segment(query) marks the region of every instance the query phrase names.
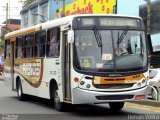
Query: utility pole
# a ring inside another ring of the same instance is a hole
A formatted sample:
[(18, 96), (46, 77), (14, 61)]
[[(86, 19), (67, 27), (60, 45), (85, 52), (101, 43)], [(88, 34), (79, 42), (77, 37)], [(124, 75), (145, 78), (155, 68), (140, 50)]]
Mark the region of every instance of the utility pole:
[(8, 3), (6, 3), (6, 33), (8, 33)]
[[(10, 28), (10, 0), (9, 0), (8, 7), (8, 28)], [(10, 32), (10, 29), (8, 29), (8, 32)]]
[(65, 17), (65, 0), (61, 0), (63, 1), (63, 17)]
[(151, 0), (145, 0), (147, 3), (147, 32), (149, 36), (151, 33)]

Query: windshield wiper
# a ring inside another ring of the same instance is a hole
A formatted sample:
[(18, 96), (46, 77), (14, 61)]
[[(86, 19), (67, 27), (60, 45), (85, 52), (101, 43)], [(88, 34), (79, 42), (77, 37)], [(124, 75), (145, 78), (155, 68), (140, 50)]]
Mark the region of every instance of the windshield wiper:
[(129, 29), (129, 25), (128, 27), (127, 25), (119, 37), (119, 31), (118, 34), (117, 45), (118, 51), (118, 55), (119, 53), (119, 49), (120, 43), (122, 43)]
[(98, 47), (102, 47), (102, 38), (96, 26), (93, 26), (94, 33), (97, 43)]
[(119, 38), (119, 31), (118, 34), (118, 38), (117, 43), (118, 45), (123, 42), (124, 39), (129, 29), (129, 26), (126, 26), (121, 35), (120, 36)]
[(102, 56), (103, 51), (102, 46), (102, 38), (97, 28), (97, 26), (93, 26), (93, 29), (94, 33), (97, 43), (98, 47), (102, 48), (101, 49), (101, 58)]

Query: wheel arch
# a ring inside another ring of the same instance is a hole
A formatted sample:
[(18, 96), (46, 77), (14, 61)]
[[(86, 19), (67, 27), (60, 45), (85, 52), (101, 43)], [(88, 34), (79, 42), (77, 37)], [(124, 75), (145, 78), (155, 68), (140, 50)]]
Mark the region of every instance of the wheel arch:
[(50, 82), (49, 87), (50, 95), (50, 99), (53, 98), (53, 93), (55, 89), (58, 89), (58, 85), (56, 80), (55, 79), (51, 79)]
[[(159, 86), (153, 86), (157, 91), (158, 92), (159, 92), (158, 87)], [(152, 89), (153, 91), (153, 88)]]

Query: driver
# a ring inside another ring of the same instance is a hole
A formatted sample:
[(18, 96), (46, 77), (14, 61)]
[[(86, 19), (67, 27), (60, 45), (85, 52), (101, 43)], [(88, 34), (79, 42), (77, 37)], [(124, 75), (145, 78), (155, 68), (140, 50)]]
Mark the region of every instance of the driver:
[(119, 48), (118, 46), (117, 49), (115, 51), (116, 56), (119, 56), (123, 54), (128, 53), (127, 48), (126, 50), (126, 46), (124, 42), (123, 42), (119, 44)]

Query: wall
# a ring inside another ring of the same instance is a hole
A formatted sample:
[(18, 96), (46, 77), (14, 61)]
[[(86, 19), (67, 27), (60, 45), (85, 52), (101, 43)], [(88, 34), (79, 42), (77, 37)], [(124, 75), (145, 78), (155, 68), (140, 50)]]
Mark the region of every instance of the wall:
[[(116, 0), (77, 0), (71, 3), (66, 5), (65, 12), (66, 16), (76, 14), (110, 14), (115, 13), (114, 7), (116, 6)], [(62, 11), (62, 8), (60, 8), (60, 11)]]
[(18, 24), (11, 24), (8, 26), (10, 30), (14, 31), (20, 29), (20, 25)]
[[(54, 19), (54, 16), (56, 12), (56, 10), (63, 6), (62, 2), (58, 2), (58, 3), (54, 1), (56, 0), (50, 0), (50, 14), (49, 12), (51, 19)], [(65, 4), (66, 2), (66, 6), (67, 5), (77, 0), (66, 0)]]

